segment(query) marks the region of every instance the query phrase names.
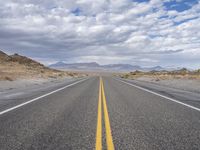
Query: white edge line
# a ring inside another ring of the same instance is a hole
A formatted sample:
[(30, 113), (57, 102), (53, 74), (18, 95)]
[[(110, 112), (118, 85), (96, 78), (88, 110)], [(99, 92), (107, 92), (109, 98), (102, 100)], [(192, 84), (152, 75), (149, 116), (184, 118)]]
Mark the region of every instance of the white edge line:
[(162, 95), (147, 89), (133, 84), (129, 83), (119, 79), (114, 78), (114, 79), (129, 85), (137, 88), (150, 93), (161, 97), (169, 100), (177, 103), (185, 106), (191, 108), (195, 110), (200, 111), (200, 108), (195, 107), (191, 105), (184, 103), (172, 98)]
[(28, 104), (38, 100), (45, 97), (55, 93), (69, 87), (84, 81), (88, 79), (87, 77), (87, 79), (83, 79), (68, 85), (53, 91), (38, 97), (25, 102), (15, 106), (7, 109), (3, 111), (0, 112), (0, 115), (2, 115), (6, 113), (21, 107)]

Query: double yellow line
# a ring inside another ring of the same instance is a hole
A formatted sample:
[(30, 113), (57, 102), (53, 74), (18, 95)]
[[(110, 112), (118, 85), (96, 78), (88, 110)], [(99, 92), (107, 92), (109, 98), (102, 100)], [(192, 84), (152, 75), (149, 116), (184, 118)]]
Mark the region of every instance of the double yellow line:
[(105, 122), (106, 136), (107, 150), (114, 150), (114, 146), (112, 137), (110, 124), (108, 112), (106, 101), (106, 99), (105, 95), (103, 82), (101, 77), (100, 76), (99, 93), (98, 107), (97, 122), (96, 139), (96, 150), (102, 150), (102, 102), (103, 100), (103, 104), (104, 120)]

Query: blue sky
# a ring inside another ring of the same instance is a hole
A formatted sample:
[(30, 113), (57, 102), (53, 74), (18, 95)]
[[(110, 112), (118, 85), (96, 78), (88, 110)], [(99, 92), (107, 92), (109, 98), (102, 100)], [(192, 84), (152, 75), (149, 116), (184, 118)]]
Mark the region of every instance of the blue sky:
[(192, 8), (193, 5), (198, 4), (198, 0), (177, 0), (179, 1), (175, 0), (170, 0), (172, 1), (165, 2), (164, 4), (166, 8), (166, 10), (174, 10), (180, 12), (187, 10)]
[(166, 67), (179, 67), (200, 68), (200, 5), (198, 0), (59, 0), (33, 0), (8, 0), (4, 1), (0, 1), (0, 48), (9, 54), (18, 53), (28, 56), (41, 62), (47, 65), (59, 61), (64, 61), (68, 63), (81, 62), (96, 62), (102, 64), (108, 64), (125, 63), (144, 66), (153, 66), (160, 65)]

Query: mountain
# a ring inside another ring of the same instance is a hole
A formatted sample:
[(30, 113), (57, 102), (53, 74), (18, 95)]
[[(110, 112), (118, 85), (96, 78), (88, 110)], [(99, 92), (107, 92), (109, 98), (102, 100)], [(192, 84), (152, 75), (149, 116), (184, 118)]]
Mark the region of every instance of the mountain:
[(143, 68), (144, 71), (159, 71), (166, 70), (168, 68), (163, 68), (160, 66), (154, 66), (156, 67)]
[(50, 65), (49, 66), (49, 67), (56, 68), (58, 67), (59, 68), (65, 67), (66, 64), (65, 63), (61, 61), (62, 62), (58, 62), (54, 64)]
[(69, 64), (62, 62), (58, 62), (56, 63), (49, 66), (49, 67), (57, 69), (72, 70), (77, 70), (92, 71), (90, 70), (97, 71), (109, 71), (126, 72), (138, 70), (143, 71), (151, 71), (153, 70), (158, 71), (163, 70), (165, 69), (159, 66), (148, 68), (144, 68), (136, 65), (124, 64), (113, 64), (103, 65), (99, 65), (99, 64), (95, 62), (87, 63), (75, 63)]
[(102, 68), (106, 70), (121, 71), (126, 71), (137, 70), (141, 70), (141, 67), (139, 66), (135, 66), (128, 64), (110, 64), (106, 65), (103, 65)]
[[(55, 78), (60, 77), (69, 76), (69, 74), (69, 73), (63, 71), (59, 71), (54, 69), (49, 68), (38, 62), (27, 57), (19, 55), (20, 54), (8, 55), (2, 51), (0, 51), (0, 80), (9, 80), (11, 81), (16, 79), (33, 78)], [(70, 74), (71, 76), (72, 74), (72, 73)]]
[(79, 70), (92, 69), (97, 70), (95, 69), (100, 68), (100, 65), (99, 64), (95, 62), (87, 63), (79, 63), (67, 64), (63, 62), (58, 62), (56, 63), (49, 66), (49, 67), (57, 69), (66, 69)]

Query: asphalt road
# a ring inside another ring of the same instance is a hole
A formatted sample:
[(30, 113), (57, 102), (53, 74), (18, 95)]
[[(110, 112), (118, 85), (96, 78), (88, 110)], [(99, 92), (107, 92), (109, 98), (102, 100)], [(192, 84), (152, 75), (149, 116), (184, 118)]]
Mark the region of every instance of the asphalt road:
[(22, 101), (18, 101), (13, 105), (6, 105), (5, 109), (0, 105), (0, 150), (63, 150), (86, 150), (99, 149), (139, 150), (161, 150), (165, 149), (170, 150), (177, 149), (196, 150), (200, 149), (200, 109), (198, 101), (200, 95), (193, 94), (189, 97), (187, 92), (176, 91), (176, 89), (166, 89), (166, 87), (159, 87), (153, 86), (143, 83), (135, 83), (131, 81), (122, 81), (117, 78), (109, 77), (103, 77), (100, 81), (100, 77), (90, 77), (89, 79), (70, 82), (62, 87), (58, 87), (44, 93), (39, 92), (37, 96), (25, 97)]

